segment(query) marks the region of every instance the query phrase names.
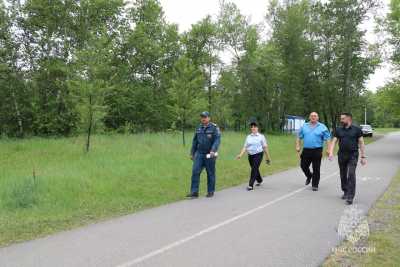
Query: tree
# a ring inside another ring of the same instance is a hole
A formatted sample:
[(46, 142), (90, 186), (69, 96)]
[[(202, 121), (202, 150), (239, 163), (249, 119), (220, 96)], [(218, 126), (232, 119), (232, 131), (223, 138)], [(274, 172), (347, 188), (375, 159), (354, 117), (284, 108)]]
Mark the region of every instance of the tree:
[[(249, 118), (256, 118), (265, 130), (282, 130), (286, 114), (305, 115), (312, 111), (319, 111), (323, 121), (335, 127), (340, 111), (354, 111), (356, 118), (361, 117), (364, 105), (382, 104), (393, 106), (386, 98), (393, 89), (374, 95), (366, 93), (364, 84), (379, 62), (376, 50), (368, 46), (361, 26), (369, 11), (376, 7), (377, 0), (346, 0), (316, 1), (304, 0), (270, 1), (267, 17), (271, 30), (267, 35), (242, 14), (235, 4), (226, 0), (220, 1), (220, 9), (216, 16), (207, 16), (193, 25), (189, 31), (179, 34), (177, 25), (168, 23), (159, 0), (134, 0), (128, 8), (123, 0), (55, 0), (50, 3), (39, 0), (0, 0), (0, 135), (19, 136), (39, 135), (64, 136), (83, 133), (87, 135), (86, 149), (89, 150), (92, 132), (99, 130), (126, 132), (161, 131), (177, 127), (183, 130), (196, 122), (188, 118), (198, 107), (205, 108), (205, 101), (214, 119), (224, 128), (232, 127), (240, 131)], [(399, 0), (391, 0), (391, 9), (385, 24), (392, 35), (391, 41), (395, 48), (392, 61), (399, 65)], [(376, 118), (381, 117), (386, 107), (379, 107), (371, 114)], [(229, 51), (232, 60), (224, 64), (222, 60)], [(389, 87), (396, 89), (397, 78)]]
[[(99, 2), (97, 6), (93, 6), (91, 2), (87, 2), (82, 5), (81, 14), (85, 14), (86, 20), (82, 21), (86, 27), (85, 37), (82, 36), (81, 42), (77, 48), (74, 61), (71, 65), (71, 77), (69, 81), (70, 87), (73, 91), (75, 96), (78, 100), (78, 106), (83, 124), (87, 134), (86, 151), (89, 153), (91, 137), (96, 124), (104, 119), (104, 96), (106, 91), (113, 87), (116, 75), (115, 72), (118, 67), (114, 65), (116, 56), (113, 51), (119, 32), (119, 16), (122, 5), (122, 1), (111, 1), (109, 2)], [(98, 18), (88, 21), (93, 8), (97, 9)], [(97, 24), (90, 24), (97, 21)]]
[(339, 114), (344, 111), (351, 112), (352, 108), (356, 106), (365, 88), (364, 84), (377, 65), (378, 62), (373, 54), (369, 51), (364, 37), (365, 31), (360, 30), (360, 26), (369, 11), (375, 7), (375, 1), (348, 0), (344, 1), (337, 0), (324, 3), (316, 3), (313, 8), (315, 39), (318, 45), (318, 52), (317, 56), (318, 64), (318, 78), (323, 97), (322, 102), (323, 115), (333, 128), (336, 126)]
[(22, 47), (20, 48), (28, 52), (23, 58), (23, 65), (30, 71), (28, 76), (34, 93), (33, 104), (35, 117), (33, 123), (34, 133), (40, 135), (66, 135), (70, 134), (75, 130), (78, 119), (74, 103), (71, 98), (67, 87), (68, 75), (68, 65), (72, 52), (74, 41), (72, 37), (72, 21), (78, 7), (74, 1), (53, 1), (51, 5), (37, 0), (25, 1), (21, 6), (15, 6), (18, 10), (18, 14), (16, 38), (21, 41)]
[(391, 122), (390, 121), (390, 126), (394, 126), (399, 127), (400, 125), (400, 81), (395, 81), (382, 88), (377, 91), (377, 103), (383, 114), (385, 118), (390, 118)]
[(217, 19), (217, 32), (221, 50), (230, 52), (231, 59), (231, 63), (220, 71), (218, 80), (216, 84), (213, 96), (214, 103), (213, 110), (213, 118), (219, 123), (221, 128), (225, 128), (234, 122), (235, 128), (240, 129), (241, 121), (245, 120), (244, 110), (242, 105), (243, 101), (240, 100), (241, 89), (240, 80), (240, 72), (239, 65), (245, 54), (252, 37), (254, 37), (254, 43), (257, 47), (258, 36), (257, 27), (250, 25), (248, 18), (241, 14), (240, 9), (233, 3), (225, 0), (220, 2), (220, 10)]
[(112, 69), (111, 62), (112, 54), (109, 52), (111, 48), (110, 41), (105, 34), (100, 36), (86, 42), (85, 49), (80, 50), (77, 54), (77, 60), (74, 66), (75, 73), (70, 81), (70, 87), (73, 91), (74, 95), (79, 99), (78, 104), (78, 109), (80, 112), (83, 127), (86, 128), (87, 137), (85, 146), (86, 152), (89, 152), (91, 140), (91, 136), (97, 123), (103, 120), (104, 114), (104, 95), (106, 90), (110, 88), (113, 77), (110, 73)]
[(185, 129), (187, 125), (188, 118), (193, 117), (196, 113), (199, 114), (204, 104), (200, 97), (204, 82), (204, 78), (200, 70), (186, 57), (182, 56), (175, 64), (171, 86), (168, 90), (172, 100), (171, 109), (174, 114), (176, 119), (180, 126), (182, 133), (182, 141), (184, 146), (186, 144), (185, 137)]
[[(373, 102), (373, 109), (375, 117), (375, 124), (382, 127), (400, 127), (400, 81), (397, 76), (395, 79), (378, 90), (371, 98), (371, 102)], [(387, 16), (385, 25), (390, 33), (389, 40), (390, 44), (394, 47), (391, 57), (392, 62), (396, 69), (399, 69), (400, 63), (400, 0), (391, 0), (390, 5), (390, 10)]]
[(106, 94), (107, 113), (105, 119), (105, 125), (113, 130), (128, 126), (132, 131), (141, 130), (154, 130), (159, 131), (168, 128), (171, 124), (171, 118), (167, 106), (169, 99), (168, 93), (169, 83), (174, 64), (180, 55), (181, 49), (179, 42), (179, 36), (176, 25), (167, 23), (159, 1), (153, 0), (136, 0), (128, 11), (127, 22), (122, 31), (121, 42), (117, 48), (117, 61), (118, 69), (116, 74), (119, 85)]
[(398, 66), (400, 66), (400, 0), (391, 0), (390, 3), (390, 11), (387, 17), (387, 19), (388, 29), (391, 34), (390, 42), (393, 46), (394, 47), (392, 59), (394, 63)]
[(234, 3), (223, 0), (220, 3), (220, 10), (219, 14), (217, 18), (218, 32), (218, 37), (221, 42), (221, 49), (226, 49), (230, 52), (234, 59), (233, 61), (237, 63), (240, 59), (243, 52), (245, 48), (247, 33), (251, 27), (247, 18), (241, 14), (239, 9)]
[(214, 84), (213, 80), (213, 76), (215, 69), (220, 62), (219, 56), (220, 46), (220, 42), (218, 38), (218, 29), (216, 23), (212, 20), (211, 16), (207, 16), (206, 18), (197, 23), (192, 26), (191, 30), (184, 35), (183, 41), (187, 55), (195, 65), (201, 67), (205, 78), (208, 95), (208, 109), (212, 114), (213, 110), (213, 100), (212, 100)]
[(282, 129), (287, 114), (302, 115), (308, 114), (312, 111), (320, 111), (321, 95), (317, 76), (318, 65), (316, 61), (318, 49), (315, 43), (312, 26), (312, 14), (311, 1), (287, 1), (280, 5), (278, 1), (272, 1), (267, 18), (273, 30), (271, 41), (277, 52), (281, 61), (279, 84), (276, 85), (275, 95), (278, 100), (275, 105), (277, 109), (279, 121), (279, 129)]
[[(18, 64), (19, 60), (19, 46), (13, 35), (13, 29), (16, 17), (15, 11), (10, 11), (6, 9), (4, 3), (0, 1), (0, 89), (0, 97), (1, 101), (0, 110), (0, 135), (17, 136), (22, 137), (30, 131), (32, 122), (32, 107), (31, 102), (32, 92), (30, 92), (24, 79), (24, 74), (21, 68)], [(16, 5), (11, 5), (12, 9)]]

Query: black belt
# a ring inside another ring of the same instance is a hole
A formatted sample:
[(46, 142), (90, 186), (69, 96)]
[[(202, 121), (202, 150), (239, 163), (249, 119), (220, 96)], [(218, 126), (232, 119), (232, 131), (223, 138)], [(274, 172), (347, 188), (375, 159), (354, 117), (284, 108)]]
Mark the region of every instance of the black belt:
[(338, 153), (339, 154), (349, 155), (358, 154), (359, 153), (358, 150), (347, 151), (343, 151), (339, 150)]

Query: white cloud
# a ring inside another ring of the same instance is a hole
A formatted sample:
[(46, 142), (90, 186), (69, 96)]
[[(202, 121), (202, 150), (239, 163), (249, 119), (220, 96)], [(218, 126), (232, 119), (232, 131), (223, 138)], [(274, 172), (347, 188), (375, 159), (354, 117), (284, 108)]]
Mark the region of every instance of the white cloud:
[[(199, 21), (208, 15), (217, 15), (219, 11), (219, 0), (214, 0), (161, 0), (161, 3), (166, 15), (168, 21), (174, 23), (178, 23), (180, 31), (184, 31), (189, 30), (191, 25)], [(240, 9), (243, 15), (250, 17), (252, 23), (257, 24), (263, 21), (267, 10), (268, 0), (232, 0)]]

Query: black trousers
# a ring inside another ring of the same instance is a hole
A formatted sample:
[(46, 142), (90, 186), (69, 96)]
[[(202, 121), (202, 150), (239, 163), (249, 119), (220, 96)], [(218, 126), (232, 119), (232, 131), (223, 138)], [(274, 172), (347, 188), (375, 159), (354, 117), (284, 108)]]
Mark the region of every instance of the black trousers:
[(347, 153), (339, 152), (338, 155), (338, 160), (340, 172), (341, 182), (341, 188), (343, 191), (346, 197), (346, 199), (352, 200), (353, 199), (355, 195), (356, 185), (356, 170), (358, 159), (358, 152), (351, 152)]
[[(304, 173), (308, 179), (312, 179), (312, 186), (314, 187), (318, 187), (320, 179), (320, 170), (322, 155), (322, 148), (315, 148), (311, 149), (307, 148), (304, 148), (301, 155), (301, 167)], [(311, 163), (312, 165), (313, 172), (310, 171), (310, 167)]]
[(249, 155), (248, 158), (251, 169), (250, 179), (249, 182), (249, 186), (253, 187), (255, 181), (261, 183), (263, 180), (260, 173), (259, 168), (261, 164), (263, 157), (263, 152), (252, 155)]

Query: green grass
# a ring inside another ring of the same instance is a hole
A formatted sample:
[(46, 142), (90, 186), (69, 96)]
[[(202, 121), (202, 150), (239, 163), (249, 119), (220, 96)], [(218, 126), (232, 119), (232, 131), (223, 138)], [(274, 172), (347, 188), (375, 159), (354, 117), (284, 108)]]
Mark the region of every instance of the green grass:
[[(189, 189), (192, 164), (188, 157), (190, 144), (183, 148), (180, 134), (158, 134), (114, 135), (98, 135), (93, 137), (92, 149), (88, 154), (84, 152), (85, 137), (52, 139), (36, 138), (22, 140), (0, 140), (0, 246), (31, 239), (113, 217), (130, 213), (183, 199)], [(247, 182), (249, 173), (247, 159), (243, 158), (240, 162), (234, 159), (241, 148), (246, 134), (242, 133), (224, 132), (217, 164), (217, 190)], [(262, 165), (262, 174), (266, 175), (288, 169), (297, 165), (299, 160), (294, 150), (295, 137), (291, 135), (267, 135), (272, 159), (271, 166)], [(205, 173), (203, 173), (201, 192), (205, 192)], [(366, 142), (373, 142), (374, 137)]]
[[(375, 135), (372, 137), (366, 137), (362, 138), (364, 139), (364, 142), (366, 145), (371, 143), (377, 140), (382, 137), (384, 136), (382, 135)], [(336, 145), (335, 150), (336, 152), (338, 149), (338, 145)]]
[[(12, 140), (0, 140), (0, 246), (31, 239), (116, 216), (132, 213), (144, 209), (183, 199), (189, 188), (192, 162), (188, 158), (189, 145), (183, 148), (180, 134), (140, 134), (136, 135), (103, 135), (93, 137), (92, 149), (87, 155), (84, 151), (84, 137), (53, 139), (36, 138), (16, 141)], [(246, 158), (239, 161), (233, 160), (244, 143), (245, 133), (223, 133), (219, 159), (217, 163), (217, 190), (247, 182), (249, 169)], [(287, 169), (298, 164), (298, 159), (294, 149), (294, 136), (272, 135), (268, 137), (272, 160), (270, 167), (263, 163), (262, 174), (269, 174)], [(205, 192), (205, 174), (202, 178), (202, 193)]]
[(386, 134), (392, 132), (400, 131), (400, 128), (377, 128), (375, 129), (374, 130), (375, 134)]
[(388, 190), (369, 212), (368, 217), (368, 221), (371, 233), (367, 240), (361, 240), (355, 245), (374, 249), (369, 253), (355, 253), (348, 249), (353, 245), (349, 242), (344, 242), (338, 251), (330, 256), (323, 265), (324, 267), (345, 266), (400, 266), (400, 180), (400, 171), (392, 181)]

